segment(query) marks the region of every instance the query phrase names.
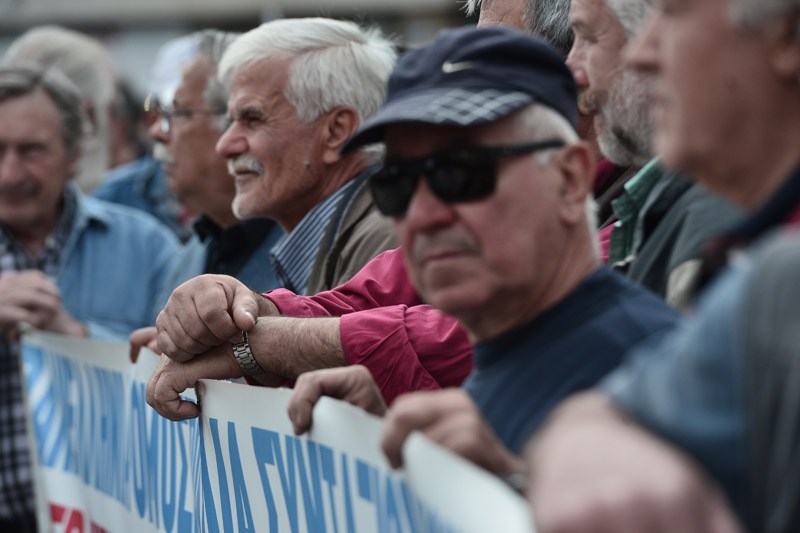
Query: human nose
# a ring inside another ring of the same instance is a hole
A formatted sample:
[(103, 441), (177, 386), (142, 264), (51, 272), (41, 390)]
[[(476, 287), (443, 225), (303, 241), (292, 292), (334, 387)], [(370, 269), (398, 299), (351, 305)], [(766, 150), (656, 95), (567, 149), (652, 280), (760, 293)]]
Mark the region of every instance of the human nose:
[(419, 182), (409, 204), (404, 220), (409, 227), (418, 230), (428, 230), (446, 226), (452, 223), (455, 217), (455, 213), (451, 206), (444, 202), (436, 196), (423, 177)]
[(152, 139), (163, 144), (167, 144), (169, 140), (169, 132), (165, 130), (164, 125), (165, 120), (163, 114), (159, 113), (156, 118), (149, 127), (148, 132)]
[(585, 51), (582, 42), (576, 37), (572, 47), (566, 60), (567, 65), (571, 71), (578, 87), (582, 89), (588, 86), (588, 78), (585, 69)]
[(657, 12), (651, 14), (644, 24), (642, 29), (634, 39), (629, 43), (625, 52), (625, 61), (627, 66), (635, 70), (644, 71), (654, 71), (658, 69), (659, 62), (659, 58), (661, 23), (661, 17)]
[(226, 131), (221, 135), (216, 145), (216, 150), (219, 155), (225, 158), (231, 159), (247, 152), (247, 144), (246, 140), (237, 130), (236, 123), (230, 125)]
[(9, 185), (19, 183), (24, 178), (25, 174), (22, 162), (16, 150), (6, 150), (4, 154), (0, 158), (0, 183), (4, 185)]

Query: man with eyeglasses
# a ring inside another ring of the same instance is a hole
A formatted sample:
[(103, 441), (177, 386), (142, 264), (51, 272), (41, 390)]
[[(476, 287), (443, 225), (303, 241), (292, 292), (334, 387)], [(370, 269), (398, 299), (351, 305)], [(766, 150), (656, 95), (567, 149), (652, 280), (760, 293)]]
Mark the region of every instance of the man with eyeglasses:
[[(183, 244), (192, 236), (191, 224), (196, 215), (192, 210), (178, 201), (171, 190), (161, 163), (156, 157), (151, 146), (147, 153), (138, 159), (113, 169), (106, 175), (102, 183), (91, 195), (112, 202), (137, 208), (153, 215), (174, 231)], [(193, 56), (199, 36), (199, 32), (169, 40), (159, 48), (153, 60), (151, 77), (149, 86), (151, 91), (144, 101), (144, 122), (150, 127), (158, 118), (162, 103), (170, 103), (183, 71)], [(157, 149), (163, 153), (163, 144)]]
[(170, 106), (159, 106), (159, 118), (151, 125), (150, 133), (156, 144), (155, 152), (168, 178), (168, 184), (176, 198), (200, 215), (194, 224), (194, 234), (173, 261), (163, 290), (154, 310), (153, 320), (163, 307), (173, 289), (185, 281), (203, 273), (227, 274), (234, 277), (255, 290), (266, 291), (282, 286), (270, 265), (269, 252), (284, 232), (273, 220), (261, 218), (239, 221), (233, 213), (232, 203), (236, 193), (234, 179), (228, 172), (226, 162), (214, 149), (224, 129), (227, 94), (223, 85), (216, 80), (217, 65), (224, 52), (237, 35), (216, 30), (205, 30), (194, 34), (194, 54), (184, 69)]
[[(593, 228), (591, 192), (592, 166), (588, 150), (575, 134), (576, 87), (560, 55), (547, 45), (509, 28), (473, 28), (444, 31), (431, 46), (406, 53), (390, 76), (387, 99), (380, 111), (362, 126), (345, 151), (385, 140), (386, 160), (383, 169), (370, 179), (378, 209), (393, 218), (413, 285), (427, 303), (455, 317), (476, 343), (475, 367), (455, 402), (460, 406), (467, 401), (471, 414), (480, 411), (498, 437), (487, 436), (510, 450), (491, 469), (498, 474), (509, 474), (522, 444), (552, 405), (568, 392), (589, 387), (617, 365), (623, 351), (645, 337), (673, 326), (677, 314), (653, 295), (600, 266)], [(165, 359), (148, 386), (148, 401), (165, 416), (178, 419), (198, 414), (195, 405), (179, 401), (180, 384), (195, 377), (230, 377), (243, 375), (232, 348), (225, 345), (211, 356), (180, 363)], [(453, 391), (406, 396), (397, 400), (387, 422), (393, 461), (398, 462), (400, 440), (413, 427), (432, 430), (433, 438), (443, 437), (442, 427), (459, 420), (450, 417)], [(292, 413), (299, 432), (309, 426), (311, 405), (322, 392), (343, 397), (367, 399), (376, 413), (385, 408), (376, 386), (366, 384), (359, 366), (302, 375), (296, 389), (302, 413)], [(270, 334), (259, 322), (249, 331), (249, 353), (259, 365), (270, 366), (270, 359), (260, 342)], [(237, 291), (230, 302), (235, 318), (258, 312), (259, 298)], [(178, 337), (160, 323), (160, 332), (170, 339)], [(224, 333), (233, 336), (236, 325)]]

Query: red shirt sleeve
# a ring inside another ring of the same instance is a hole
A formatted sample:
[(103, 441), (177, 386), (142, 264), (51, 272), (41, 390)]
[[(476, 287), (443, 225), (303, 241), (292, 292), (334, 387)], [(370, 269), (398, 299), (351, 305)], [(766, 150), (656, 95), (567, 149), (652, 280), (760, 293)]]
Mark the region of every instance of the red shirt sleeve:
[(338, 316), (358, 311), (399, 304), (411, 306), (422, 304), (407, 274), (400, 248), (383, 252), (364, 266), (350, 281), (331, 290), (322, 292), (312, 296), (300, 296), (282, 288), (263, 294), (274, 303), (282, 315), (302, 317)]
[(460, 386), (472, 368), (472, 347), (465, 332), (453, 318), (426, 305), (410, 307), (397, 305), (358, 312), (342, 316), (340, 324), (340, 332), (345, 355), (350, 364), (361, 364), (369, 368), (389, 405), (400, 394), (418, 390), (434, 390), (439, 388)]
[(312, 296), (299, 296), (282, 288), (265, 294), (283, 315), (303, 317), (341, 316), (340, 333), (345, 356), (349, 363), (365, 365), (374, 376), (389, 404), (402, 393), (418, 390), (427, 390), (460, 385), (472, 369), (472, 348), (465, 332), (454, 319), (422, 303), (407, 275), (401, 249), (384, 252), (371, 261), (348, 282), (331, 290)]

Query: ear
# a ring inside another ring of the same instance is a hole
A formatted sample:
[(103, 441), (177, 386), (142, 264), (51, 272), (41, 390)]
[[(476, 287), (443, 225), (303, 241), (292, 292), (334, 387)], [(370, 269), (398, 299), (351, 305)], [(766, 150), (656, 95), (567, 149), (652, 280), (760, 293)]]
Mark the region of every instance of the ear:
[(592, 194), (594, 178), (594, 165), (592, 161), (591, 152), (586, 143), (582, 142), (577, 144), (567, 146), (559, 151), (554, 157), (552, 164), (561, 173), (561, 181), (559, 193), (560, 202), (559, 215), (562, 221), (568, 225), (574, 225), (584, 223), (586, 214), (586, 201), (588, 196)]
[(791, 80), (795, 84), (800, 77), (800, 41), (798, 37), (798, 26), (800, 22), (800, 17), (797, 13), (783, 17), (768, 24), (764, 31), (768, 44), (769, 61), (772, 68), (780, 77)]
[(340, 151), (342, 147), (346, 142), (355, 132), (360, 124), (358, 113), (353, 107), (342, 106), (336, 108), (325, 115), (323, 119), (322, 130), (323, 158), (323, 162), (327, 164), (332, 164), (338, 162), (341, 158)]

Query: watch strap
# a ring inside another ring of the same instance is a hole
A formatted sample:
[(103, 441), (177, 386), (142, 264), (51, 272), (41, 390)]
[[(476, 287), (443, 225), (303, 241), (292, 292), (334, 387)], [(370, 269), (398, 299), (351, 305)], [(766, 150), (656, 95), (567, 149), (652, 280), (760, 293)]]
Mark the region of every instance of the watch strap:
[(258, 363), (253, 354), (248, 338), (248, 334), (246, 331), (242, 331), (242, 341), (233, 345), (233, 353), (237, 362), (246, 375), (251, 376), (256, 376), (266, 372), (264, 368)]

